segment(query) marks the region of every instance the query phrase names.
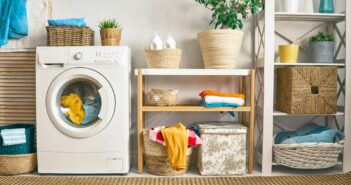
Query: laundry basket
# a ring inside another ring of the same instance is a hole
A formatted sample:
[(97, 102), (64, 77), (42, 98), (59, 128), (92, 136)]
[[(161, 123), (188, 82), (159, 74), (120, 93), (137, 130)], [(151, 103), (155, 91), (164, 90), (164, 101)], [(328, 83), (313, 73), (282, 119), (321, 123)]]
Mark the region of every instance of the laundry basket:
[(161, 106), (173, 106), (177, 104), (178, 98), (178, 90), (173, 90), (155, 89), (148, 89), (146, 93), (146, 102), (148, 105)]
[(149, 137), (149, 129), (144, 129), (143, 131), (144, 149), (143, 154), (145, 162), (147, 167), (147, 171), (152, 174), (163, 176), (173, 176), (185, 174), (187, 170), (190, 162), (192, 151), (191, 147), (187, 149), (186, 169), (178, 171), (172, 169), (172, 168), (167, 155), (166, 147), (162, 145), (150, 140)]
[(343, 148), (343, 142), (337, 143), (314, 143), (292, 144), (277, 144), (273, 145), (273, 161), (278, 164), (292, 168), (301, 169), (322, 169), (331, 167), (336, 165), (338, 161), (338, 158)]
[(0, 155), (15, 155), (24, 154), (35, 153), (36, 151), (34, 146), (35, 128), (33, 124), (14, 124), (12, 125), (0, 126), (0, 131), (6, 129), (13, 129), (24, 128), (25, 130), (26, 139), (26, 143), (14, 145), (6, 146), (2, 145), (3, 141), (2, 137), (0, 137)]
[(46, 27), (47, 31), (47, 38), (48, 46), (85, 46), (94, 45), (94, 32), (91, 28), (87, 27), (69, 26), (48, 26)]
[(168, 49), (156, 50), (152, 50), (146, 49), (144, 52), (145, 57), (147, 61), (147, 67), (150, 68), (179, 68), (179, 65), (181, 60), (182, 50), (180, 49), (172, 49), (166, 48)]
[(0, 174), (5, 175), (14, 175), (27, 173), (31, 172), (36, 168), (37, 164), (37, 157), (36, 153), (30, 153), (32, 154), (12, 155), (0, 155)]

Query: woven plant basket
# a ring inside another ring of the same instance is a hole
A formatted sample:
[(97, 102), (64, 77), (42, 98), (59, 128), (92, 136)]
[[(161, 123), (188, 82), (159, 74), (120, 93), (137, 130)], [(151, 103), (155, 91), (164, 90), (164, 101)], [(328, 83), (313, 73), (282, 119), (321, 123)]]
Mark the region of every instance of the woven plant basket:
[(85, 46), (94, 45), (94, 32), (91, 28), (87, 27), (65, 26), (48, 26), (46, 27), (47, 31), (47, 38), (48, 46)]
[(119, 46), (120, 44), (122, 32), (122, 29), (108, 28), (103, 28), (105, 29), (100, 29), (101, 43), (104, 46)]
[(154, 89), (148, 89), (146, 93), (146, 102), (148, 105), (161, 106), (173, 106), (177, 104), (178, 98), (178, 90), (172, 90)]
[(182, 50), (180, 49), (170, 49), (154, 50), (150, 50), (146, 49), (145, 48), (144, 53), (147, 63), (147, 67), (150, 68), (179, 68), (179, 65), (181, 60)]
[(205, 68), (229, 69), (237, 68), (236, 67), (237, 60), (240, 54), (244, 34), (242, 31), (238, 30), (224, 29), (219, 30), (211, 30), (198, 33), (198, 37), (204, 62)]
[(273, 161), (278, 164), (286, 166), (291, 168), (302, 169), (322, 169), (331, 167), (336, 165), (340, 154), (342, 151), (343, 147), (342, 143), (305, 143), (303, 144), (277, 144), (273, 145)]
[(143, 131), (143, 135), (144, 149), (143, 153), (148, 172), (152, 174), (163, 176), (175, 176), (184, 174), (187, 170), (191, 159), (192, 149), (188, 147), (187, 154), (186, 165), (186, 169), (178, 171), (172, 169), (168, 159), (167, 154), (166, 147), (162, 145), (150, 140), (149, 137), (149, 129), (144, 129)]
[(33, 154), (13, 155), (0, 155), (0, 174), (5, 175), (11, 175), (22, 174), (31, 172), (36, 168), (37, 164), (37, 158), (36, 153), (31, 153)]

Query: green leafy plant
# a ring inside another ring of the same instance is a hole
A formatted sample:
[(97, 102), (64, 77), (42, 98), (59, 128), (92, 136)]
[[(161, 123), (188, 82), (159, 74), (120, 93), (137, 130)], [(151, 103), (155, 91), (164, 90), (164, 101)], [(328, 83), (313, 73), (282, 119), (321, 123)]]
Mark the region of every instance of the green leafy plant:
[(100, 29), (106, 29), (113, 28), (117, 29), (121, 27), (120, 23), (115, 19), (106, 19), (102, 21), (99, 24)]
[(330, 41), (335, 41), (335, 39), (334, 35), (327, 33), (319, 32), (319, 33), (311, 37), (310, 40), (311, 42), (315, 42)]
[(264, 8), (264, 0), (194, 0), (204, 6), (213, 12), (212, 17), (210, 24), (214, 24), (216, 29), (220, 26), (221, 29), (225, 29), (227, 28), (234, 29), (243, 28), (243, 24), (242, 20), (246, 19), (249, 13), (255, 14)]

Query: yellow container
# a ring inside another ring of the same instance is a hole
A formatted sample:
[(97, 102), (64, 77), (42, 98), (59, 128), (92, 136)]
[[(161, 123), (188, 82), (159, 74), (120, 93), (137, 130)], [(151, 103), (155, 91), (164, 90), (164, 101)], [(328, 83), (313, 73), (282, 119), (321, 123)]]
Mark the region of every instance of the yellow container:
[(299, 45), (295, 45), (294, 44), (290, 45), (279, 45), (279, 50), (280, 62), (283, 63), (297, 63), (298, 56), (299, 52)]

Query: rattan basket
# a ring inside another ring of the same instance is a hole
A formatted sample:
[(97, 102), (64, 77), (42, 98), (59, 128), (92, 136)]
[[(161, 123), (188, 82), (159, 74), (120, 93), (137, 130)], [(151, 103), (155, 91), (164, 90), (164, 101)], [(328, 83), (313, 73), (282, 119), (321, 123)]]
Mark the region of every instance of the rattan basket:
[(148, 105), (161, 106), (173, 106), (177, 104), (178, 98), (178, 90), (173, 90), (155, 89), (148, 89), (146, 93), (146, 102)]
[(101, 43), (104, 46), (119, 46), (120, 44), (122, 32), (122, 29), (108, 28), (104, 29), (100, 29)]
[(36, 153), (31, 153), (33, 154), (13, 155), (0, 155), (0, 174), (5, 175), (14, 175), (27, 173), (31, 172), (36, 168), (37, 164), (37, 158)]
[(191, 159), (192, 149), (188, 147), (187, 154), (186, 165), (186, 169), (178, 171), (172, 169), (168, 159), (167, 154), (166, 147), (162, 145), (150, 140), (149, 137), (149, 129), (144, 129), (143, 132), (144, 149), (143, 153), (148, 172), (152, 174), (163, 176), (173, 176), (185, 174), (187, 170)]
[(85, 46), (94, 45), (94, 32), (91, 28), (87, 27), (67, 26), (48, 26), (46, 27), (47, 31), (47, 38), (48, 46)]
[(153, 50), (146, 49), (145, 48), (144, 53), (147, 63), (147, 67), (150, 68), (179, 68), (179, 65), (181, 60), (182, 50), (180, 49), (171, 49)]
[(322, 169), (331, 167), (336, 165), (338, 161), (338, 158), (341, 152), (342, 152), (343, 146), (342, 142), (338, 143), (314, 143), (292, 144), (277, 144), (273, 145), (273, 161), (278, 164), (286, 166), (291, 168), (302, 169)]

